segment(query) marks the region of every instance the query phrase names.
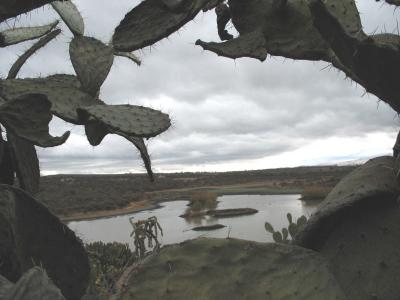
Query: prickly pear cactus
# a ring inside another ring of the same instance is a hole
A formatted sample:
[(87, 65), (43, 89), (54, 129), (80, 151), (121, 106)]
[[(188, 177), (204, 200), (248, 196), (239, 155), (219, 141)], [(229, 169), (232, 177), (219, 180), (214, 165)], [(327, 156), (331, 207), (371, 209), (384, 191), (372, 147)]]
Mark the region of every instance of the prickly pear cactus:
[[(271, 224), (267, 222), (265, 223), (265, 227), (266, 231), (272, 234), (273, 238), (276, 243), (281, 243), (288, 244), (294, 242), (295, 239), (297, 234), (307, 222), (307, 218), (304, 215), (299, 218), (298, 218), (297, 222), (293, 222), (293, 220), (292, 215), (288, 212), (287, 217), (289, 223), (288, 228), (282, 228), (281, 232), (275, 230)], [(289, 240), (289, 236), (290, 234), (290, 238)]]
[(76, 124), (82, 124), (79, 120), (76, 108), (102, 103), (100, 100), (96, 99), (82, 90), (79, 80), (74, 75), (67, 75), (59, 74), (43, 78), (33, 78), (6, 80), (0, 81), (0, 95), (7, 99), (11, 99), (19, 97), (29, 93), (40, 94), (44, 94), (52, 104), (51, 109), (55, 115), (69, 122)]
[(399, 251), (400, 243), (398, 237), (400, 233), (400, 209), (398, 201), (400, 190), (394, 171), (394, 159), (390, 157), (381, 157), (369, 161), (343, 179), (332, 191), (320, 206), (316, 213), (310, 217), (309, 221), (296, 237), (297, 244), (318, 251), (331, 262), (333, 272), (350, 299), (358, 300), (365, 299), (379, 299), (396, 300), (400, 292), (400, 288), (398, 284), (400, 277), (400, 255)]
[(73, 34), (76, 35), (84, 35), (84, 21), (79, 11), (73, 2), (68, 0), (69, 1), (53, 1), (51, 4), (55, 11), (57, 12)]
[(80, 108), (77, 110), (81, 120), (85, 123), (92, 120), (103, 123), (113, 131), (117, 131), (123, 132), (129, 136), (144, 137), (153, 137), (165, 131), (171, 125), (170, 120), (168, 115), (152, 109), (140, 106), (128, 105), (92, 105), (84, 108)]
[(229, 299), (312, 300), (332, 300), (347, 299), (330, 271), (330, 266), (319, 254), (300, 247), (280, 244), (267, 244), (231, 239), (198, 239), (162, 248), (159, 254), (150, 258), (140, 266), (128, 285), (128, 290), (121, 299), (177, 299)]
[[(2, 108), (9, 108), (17, 102), (21, 105), (28, 106), (27, 100), (34, 93), (40, 98), (46, 98), (50, 103), (52, 113), (68, 122), (79, 125), (84, 125), (89, 143), (98, 146), (107, 134), (117, 134), (129, 140), (139, 151), (151, 180), (153, 180), (150, 158), (145, 144), (141, 137), (154, 137), (169, 128), (170, 121), (168, 116), (154, 110), (126, 105), (109, 107), (99, 99), (101, 86), (106, 79), (113, 64), (114, 56), (123, 56), (140, 65), (141, 61), (131, 50), (126, 51), (115, 48), (113, 44), (107, 45), (97, 39), (84, 36), (84, 21), (79, 11), (71, 0), (65, 1), (49, 1), (70, 30), (74, 36), (69, 46), (70, 58), (77, 76), (71, 75), (58, 74), (42, 78), (35, 78), (17, 79), (18, 73), (26, 61), (41, 48), (48, 44), (60, 33), (60, 29), (56, 28), (59, 21), (43, 26), (11, 29), (0, 32), (0, 47), (10, 45), (24, 41), (41, 37), (41, 39), (31, 46), (13, 65), (6, 80), (0, 80), (0, 99), (7, 102)], [(22, 187), (29, 187), (29, 191), (37, 191), (36, 181), (26, 177), (31, 175), (38, 176), (39, 172), (36, 153), (32, 145), (27, 145), (27, 141), (43, 147), (54, 146), (65, 142), (68, 134), (58, 138), (51, 137), (47, 132), (47, 126), (33, 126), (32, 122), (28, 128), (26, 120), (18, 120), (2, 111), (2, 120), (6, 125), (7, 133), (14, 141), (12, 148), (15, 168), (13, 172), (17, 172)], [(185, 10), (181, 11), (189, 20), (201, 9), (199, 2), (194, 7), (186, 1), (167, 1), (158, 3), (163, 7), (162, 11), (170, 10), (171, 14), (165, 18), (172, 22), (177, 30), (182, 24), (176, 24), (175, 14), (184, 7), (192, 12), (188, 16)], [(28, 11), (49, 2), (43, 1), (34, 1), (29, 5), (25, 3), (13, 8), (13, 0), (8, 0), (6, 5), (0, 4), (0, 15), (6, 18), (14, 13)], [(43, 110), (37, 113), (34, 120), (49, 120), (48, 110), (42, 115)], [(23, 139), (17, 143), (17, 137), (13, 138), (13, 134)], [(27, 164), (28, 168), (23, 168), (22, 162)], [(33, 133), (36, 128), (39, 132)], [(103, 114), (108, 112), (110, 116)], [(142, 125), (146, 128), (138, 128)], [(19, 127), (25, 127), (22, 131)]]
[(93, 38), (81, 36), (77, 36), (71, 41), (69, 50), (71, 61), (77, 75), (77, 76), (81, 83), (82, 89), (94, 97), (98, 94), (101, 86), (108, 75), (113, 63), (114, 57), (113, 49), (100, 41)]
[(15, 79), (17, 76), (20, 70), (27, 60), (41, 48), (45, 46), (50, 42), (56, 38), (61, 32), (61, 30), (59, 29), (55, 29), (47, 34), (38, 41), (28, 49), (25, 53), (20, 56), (12, 66), (9, 71), (7, 78), (8, 79)]
[(32, 0), (28, 1), (10, 0), (2, 0), (0, 3), (0, 22), (2, 22), (7, 19), (15, 17), (21, 14), (26, 13), (32, 10), (45, 5), (46, 4), (53, 2), (55, 0)]
[(114, 48), (118, 51), (133, 51), (151, 45), (160, 40), (168, 36), (180, 28), (195, 17), (203, 8), (208, 7), (211, 2), (214, 6), (216, 1), (210, 0), (175, 1), (159, 0), (147, 0), (142, 2), (128, 13), (115, 30), (112, 42)]
[[(1, 241), (8, 240), (6, 247), (0, 247), (0, 261), (7, 261), (13, 256), (14, 265), (10, 271), (1, 269), (1, 274), (14, 282), (18, 276), (36, 265), (43, 266), (54, 283), (59, 287), (66, 299), (80, 299), (85, 292), (89, 278), (89, 265), (85, 250), (72, 231), (42, 205), (21, 190), (7, 185), (0, 185), (0, 223), (5, 225), (0, 232), (4, 234), (3, 230), (9, 227), (7, 238), (1, 237)], [(16, 269), (19, 265), (20, 270)]]
[(389, 104), (395, 111), (400, 112), (400, 89), (396, 79), (400, 74), (399, 68), (397, 67), (400, 63), (399, 40), (398, 35), (390, 34), (386, 34), (377, 38), (373, 36), (368, 36), (362, 33), (356, 34), (352, 33), (347, 30), (347, 24), (331, 13), (328, 6), (319, 0), (311, 0), (310, 6), (314, 20), (314, 24), (322, 36), (328, 43), (332, 50), (344, 66), (351, 71), (345, 73), (365, 87), (367, 91), (376, 95), (381, 99)]
[(47, 25), (35, 27), (15, 28), (7, 30), (0, 32), (0, 47), (4, 47), (8, 46), (29, 40), (32, 40), (43, 36), (47, 34), (53, 30), (57, 25), (59, 21), (54, 22)]
[(47, 97), (41, 94), (26, 94), (0, 105), (0, 122), (7, 130), (21, 138), (23, 138), (39, 146), (46, 147), (58, 146), (64, 143), (69, 136), (69, 132), (66, 132), (62, 137), (52, 137), (49, 133), (49, 129), (48, 125), (52, 117), (50, 110), (51, 104), (47, 99)]
[(45, 270), (44, 270), (39, 267), (34, 267), (26, 272), (18, 281), (16, 284), (13, 284), (5, 278), (0, 275), (0, 298), (4, 300), (66, 300), (63, 296), (60, 291), (48, 277)]

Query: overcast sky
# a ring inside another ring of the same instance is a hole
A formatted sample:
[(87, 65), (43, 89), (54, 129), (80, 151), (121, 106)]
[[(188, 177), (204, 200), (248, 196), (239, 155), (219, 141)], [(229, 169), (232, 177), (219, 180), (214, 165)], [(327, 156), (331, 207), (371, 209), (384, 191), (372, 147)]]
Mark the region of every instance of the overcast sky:
[[(326, 68), (327, 63), (296, 61), (269, 56), (263, 63), (253, 59), (226, 59), (204, 51), (193, 43), (199, 38), (205, 41), (218, 41), (215, 12), (201, 13), (181, 30), (151, 47), (137, 53), (144, 63), (139, 67), (124, 58), (116, 58), (110, 74), (102, 88), (100, 98), (110, 104), (135, 104), (148, 106), (169, 113), (174, 124), (166, 133), (150, 140), (148, 144), (155, 172), (188, 171), (216, 171), (257, 169), (306, 165), (328, 164), (366, 158), (390, 153), (399, 127), (399, 119), (392, 109), (372, 95), (365, 94), (363, 88), (345, 79), (343, 74)], [(43, 174), (68, 173), (109, 173), (144, 172), (137, 150), (120, 136), (108, 135), (99, 147), (91, 147), (86, 139), (82, 126), (76, 126), (55, 118), (51, 125), (51, 133), (58, 134), (71, 129), (71, 135), (66, 144), (55, 148), (38, 149)], [(113, 30), (127, 12), (140, 2), (129, 0), (108, 1), (88, 0), (74, 0), (86, 21), (86, 34), (108, 42), (112, 36)], [(33, 57), (21, 70), (20, 77), (32, 77), (61, 73), (74, 73), (68, 54), (68, 41), (72, 38), (70, 33), (62, 23), (63, 34)], [(361, 0), (358, 5), (366, 32), (396, 32), (399, 15), (392, 7), (369, 0)], [(59, 17), (47, 6), (18, 19), (17, 26), (40, 25)], [(27, 42), (20, 45), (0, 49), (0, 74), (4, 76), (13, 62), (32, 42)], [(0, 25), (0, 30), (14, 25), (13, 21)]]

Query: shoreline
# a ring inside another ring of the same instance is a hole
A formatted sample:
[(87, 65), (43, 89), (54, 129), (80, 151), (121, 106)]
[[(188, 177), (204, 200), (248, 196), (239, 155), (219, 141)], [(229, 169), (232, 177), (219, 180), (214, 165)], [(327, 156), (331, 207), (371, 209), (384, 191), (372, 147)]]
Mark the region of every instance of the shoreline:
[(156, 209), (161, 207), (159, 204), (152, 201), (146, 200), (137, 201), (131, 202), (128, 206), (116, 209), (108, 210), (101, 210), (89, 212), (74, 213), (67, 216), (58, 216), (61, 221), (67, 223), (77, 221), (87, 221), (97, 219), (107, 218), (125, 215), (127, 214), (134, 213), (146, 210), (151, 210)]
[(272, 186), (265, 185), (265, 182), (251, 182), (253, 183), (214, 186), (210, 186), (176, 189), (170, 189), (150, 192), (146, 193), (146, 196), (144, 200), (134, 201), (128, 204), (127, 206), (110, 210), (101, 210), (86, 212), (78, 212), (67, 215), (60, 215), (58, 216), (62, 222), (67, 223), (75, 221), (82, 221), (106, 218), (125, 215), (132, 213), (136, 213), (145, 210), (150, 210), (160, 208), (161, 206), (159, 202), (179, 200), (184, 200), (179, 198), (173, 200), (169, 199), (161, 200), (157, 197), (154, 199), (151, 195), (159, 195), (160, 193), (189, 192), (196, 190), (203, 190), (205, 189), (210, 192), (216, 192), (218, 196), (229, 195), (251, 194), (268, 195), (278, 195), (301, 194), (300, 190), (296, 188), (276, 188)]

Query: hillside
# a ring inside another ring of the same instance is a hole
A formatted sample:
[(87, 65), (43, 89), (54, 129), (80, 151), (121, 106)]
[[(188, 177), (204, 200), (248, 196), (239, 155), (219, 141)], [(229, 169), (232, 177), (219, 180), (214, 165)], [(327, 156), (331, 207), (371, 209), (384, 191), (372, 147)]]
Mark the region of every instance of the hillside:
[(99, 175), (64, 175), (44, 176), (41, 180), (41, 189), (37, 198), (59, 216), (68, 216), (72, 214), (92, 212), (102, 210), (112, 210), (124, 207), (135, 201), (147, 200), (154, 201), (185, 199), (193, 190), (202, 189), (211, 189), (219, 194), (267, 194), (300, 193), (304, 187), (313, 186), (323, 186), (332, 187), (344, 176), (353, 170), (356, 166), (317, 166), (315, 167), (302, 167), (230, 172), (204, 173), (181, 173), (155, 174), (155, 182), (150, 182), (145, 174)]

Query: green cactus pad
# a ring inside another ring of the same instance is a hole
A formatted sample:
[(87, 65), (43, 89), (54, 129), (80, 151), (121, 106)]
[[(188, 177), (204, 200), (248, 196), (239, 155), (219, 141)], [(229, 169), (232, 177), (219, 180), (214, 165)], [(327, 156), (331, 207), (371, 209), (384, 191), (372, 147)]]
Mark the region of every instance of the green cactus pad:
[(373, 36), (369, 37), (361, 32), (358, 34), (351, 34), (347, 29), (346, 24), (343, 24), (339, 18), (330, 12), (329, 7), (319, 0), (312, 0), (310, 6), (315, 26), (323, 37), (329, 44), (335, 54), (343, 65), (349, 70), (348, 75), (355, 74), (355, 80), (365, 87), (367, 91), (376, 95), (391, 106), (396, 112), (400, 112), (400, 86), (397, 79), (400, 75), (400, 70), (398, 67), (400, 63), (399, 38), (393, 35), (387, 34), (376, 37)]
[(232, 17), (232, 22), (241, 36), (256, 32), (263, 32), (265, 41), (265, 49), (270, 55), (282, 56), (295, 59), (320, 60), (326, 57), (328, 47), (312, 24), (311, 15), (306, 1), (302, 0), (289, 0), (286, 5), (282, 6), (277, 1), (261, 0), (250, 0), (245, 2), (238, 0), (229, 0)]
[(82, 85), (82, 89), (94, 97), (98, 94), (101, 86), (107, 77), (112, 66), (114, 57), (113, 49), (100, 41), (90, 37), (79, 36), (75, 36), (73, 40), (71, 41), (69, 51), (72, 64)]
[(340, 222), (344, 216), (365, 206), (373, 206), (374, 200), (377, 206), (381, 206), (389, 205), (396, 201), (397, 197), (400, 193), (400, 188), (397, 183), (393, 170), (394, 164), (394, 157), (384, 156), (372, 159), (342, 179), (328, 195), (324, 201), (319, 206), (317, 211), (311, 216), (306, 224), (296, 238), (299, 245), (309, 248), (318, 249), (325, 241), (325, 240)]
[(255, 31), (250, 33), (244, 34), (238, 37), (228, 41), (221, 43), (217, 43), (211, 42), (207, 43), (200, 40), (196, 41), (196, 45), (201, 46), (204, 50), (208, 50), (222, 56), (234, 59), (242, 57), (248, 57), (258, 59), (263, 62), (267, 58), (266, 41), (261, 31)]
[(386, 3), (397, 6), (400, 6), (400, 0), (385, 0), (386, 2)]
[(84, 35), (84, 21), (79, 11), (72, 1), (68, 0), (67, 1), (55, 1), (51, 3), (53, 8), (60, 16), (64, 22), (70, 30), (74, 35)]
[[(232, 58), (244, 57), (251, 57), (261, 60), (265, 59), (267, 52), (272, 55), (296, 59), (317, 60), (323, 60), (330, 61), (329, 46), (322, 38), (312, 22), (311, 13), (306, 0), (289, 0), (285, 1), (253, 0), (244, 1), (238, 0), (230, 0), (229, 5), (234, 26), (240, 34), (238, 38), (222, 43), (206, 43), (199, 40), (197, 44), (201, 45), (204, 49), (212, 51), (220, 55)], [(343, 21), (351, 32), (361, 32), (361, 23), (358, 12), (353, 0), (338, 1), (334, 0), (324, 0), (332, 14)], [(259, 38), (262, 32), (264, 38)]]
[(7, 139), (12, 150), (15, 161), (14, 163), (19, 184), (21, 188), (27, 192), (32, 195), (36, 194), (39, 190), (40, 178), (40, 172), (39, 161), (37, 155), (36, 150), (33, 144), (24, 139), (22, 139), (14, 135), (10, 131), (7, 134)]
[[(0, 134), (0, 183), (6, 184), (13, 185), (15, 180), (15, 168), (13, 160), (13, 155), (11, 147), (9, 141), (7, 141), (3, 140), (2, 136)], [(1, 273), (1, 266), (0, 268), (0, 275)]]
[(116, 133), (118, 134), (122, 136), (123, 136), (135, 146), (139, 152), (143, 161), (146, 170), (149, 177), (151, 181), (154, 181), (154, 176), (151, 165), (151, 161), (150, 156), (148, 152), (147, 147), (143, 139), (143, 138), (132, 136), (127, 136), (121, 133)]
[(7, 30), (0, 32), (0, 47), (3, 47), (19, 43), (25, 41), (35, 39), (43, 36), (47, 34), (54, 29), (54, 27), (60, 22), (56, 21), (55, 22), (42, 26), (32, 27), (16, 28)]
[(255, 300), (259, 299), (268, 300), (334, 300), (347, 299), (343, 294), (334, 277), (330, 272), (330, 267), (319, 254), (299, 247), (280, 244), (267, 244), (231, 239), (198, 239), (162, 248), (159, 254), (152, 257), (138, 267), (137, 271), (130, 280), (128, 291), (123, 295), (121, 299), (162, 299), (166, 300), (197, 299), (217, 300), (222, 299)]
[(6, 282), (6, 279), (0, 275), (0, 282), (4, 282), (4, 284), (0, 286), (0, 298), (6, 300), (65, 300), (61, 292), (48, 277), (46, 271), (38, 267), (34, 267), (26, 272), (18, 281), (15, 285), (10, 282)]
[(273, 240), (277, 243), (281, 243), (283, 242), (283, 238), (282, 234), (278, 231), (277, 231), (273, 233)]
[(183, 5), (186, 0), (160, 0), (164, 5), (172, 11), (178, 11)]
[[(86, 290), (89, 279), (90, 272), (88, 259), (84, 248), (73, 232), (56, 217), (50, 213), (48, 209), (34, 199), (23, 191), (14, 187), (6, 185), (0, 185), (0, 223), (12, 228), (12, 235), (8, 238), (15, 242), (8, 244), (8, 249), (1, 249), (0, 254), (0, 261), (5, 260), (1, 255), (7, 250), (17, 256), (17, 260), (20, 266), (20, 272), (24, 273), (36, 265), (43, 266), (51, 279), (61, 290), (66, 299), (81, 299)], [(0, 234), (5, 235), (1, 230)], [(4, 239), (3, 235), (0, 240)]]
[(126, 52), (114, 51), (114, 55), (117, 56), (124, 57), (129, 59), (135, 63), (139, 66), (141, 65), (141, 59), (131, 52)]
[(52, 104), (51, 109), (55, 115), (65, 120), (74, 124), (82, 124), (79, 120), (76, 110), (77, 108), (95, 104), (104, 103), (81, 90), (81, 85), (76, 76), (59, 74), (43, 78), (33, 78), (5, 80), (0, 81), (0, 95), (6, 99), (12, 99), (27, 94), (35, 93), (36, 94), (44, 94)]
[(128, 105), (94, 105), (83, 108), (79, 108), (77, 109), (80, 120), (84, 123), (91, 121), (96, 121), (101, 122), (109, 126), (111, 131), (121, 132), (129, 136), (144, 137), (153, 137), (167, 130), (171, 124), (168, 115), (156, 110), (140, 106)]
[(151, 45), (160, 40), (170, 35), (195, 17), (201, 9), (209, 4), (213, 0), (199, 0), (185, 1), (180, 5), (178, 10), (171, 10), (160, 0), (147, 0), (142, 2), (127, 14), (116, 29), (113, 38), (113, 46), (117, 51), (130, 52)]
[(149, 155), (145, 144), (143, 139), (138, 137), (128, 135), (122, 132), (117, 132), (112, 130), (109, 126), (104, 123), (96, 121), (90, 121), (85, 126), (85, 132), (88, 140), (91, 145), (95, 146), (99, 145), (107, 134), (116, 134), (121, 136), (125, 138), (135, 146), (138, 150), (140, 154), (144, 164), (146, 170), (149, 177), (151, 181), (154, 181), (154, 177), (151, 166), (151, 160)]
[(35, 0), (25, 1), (7, 0), (4, 0), (0, 1), (0, 22), (2, 22), (7, 19), (10, 18), (15, 17), (21, 14), (25, 13), (42, 6), (46, 4), (50, 3), (55, 0)]
[(102, 122), (98, 122), (92, 121), (94, 122), (88, 122), (85, 126), (85, 133), (90, 145), (95, 146), (99, 146), (102, 141), (106, 135), (110, 133), (109, 131), (109, 127), (103, 123)]
[(316, 213), (310, 217), (309, 221), (298, 235), (296, 240), (300, 245), (317, 250), (331, 262), (334, 274), (350, 299), (359, 300), (374, 299), (397, 300), (400, 293), (400, 287), (398, 283), (400, 279), (400, 255), (399, 251), (400, 245), (400, 209), (398, 201), (400, 190), (394, 171), (394, 157), (379, 157), (368, 162), (345, 177), (332, 191), (320, 206)]
[(270, 223), (266, 222), (265, 223), (265, 230), (270, 233), (273, 234), (275, 231), (273, 227)]
[(0, 276), (0, 299), (6, 299), (6, 297), (12, 290), (14, 286), (14, 284), (1, 275)]
[(289, 233), (287, 228), (282, 228), (282, 231), (283, 241), (287, 241), (288, 239)]
[(18, 57), (16, 61), (12, 66), (8, 74), (7, 79), (15, 79), (17, 76), (20, 70), (27, 60), (41, 48), (45, 46), (51, 41), (57, 37), (61, 32), (61, 30), (59, 29), (55, 29), (43, 37), (28, 49), (25, 53)]
[(70, 133), (69, 131), (65, 133), (60, 137), (54, 137), (49, 134), (49, 129), (48, 125), (52, 118), (52, 115), (50, 111), (51, 103), (48, 101), (46, 96), (41, 94), (26, 94), (10, 101), (0, 106), (0, 122), (10, 131), (19, 137), (27, 140), (38, 146), (45, 147), (51, 147), (63, 144), (68, 138)]
[(293, 223), (293, 219), (291, 213), (287, 213), (287, 215), (286, 216), (289, 223), (289, 224)]

